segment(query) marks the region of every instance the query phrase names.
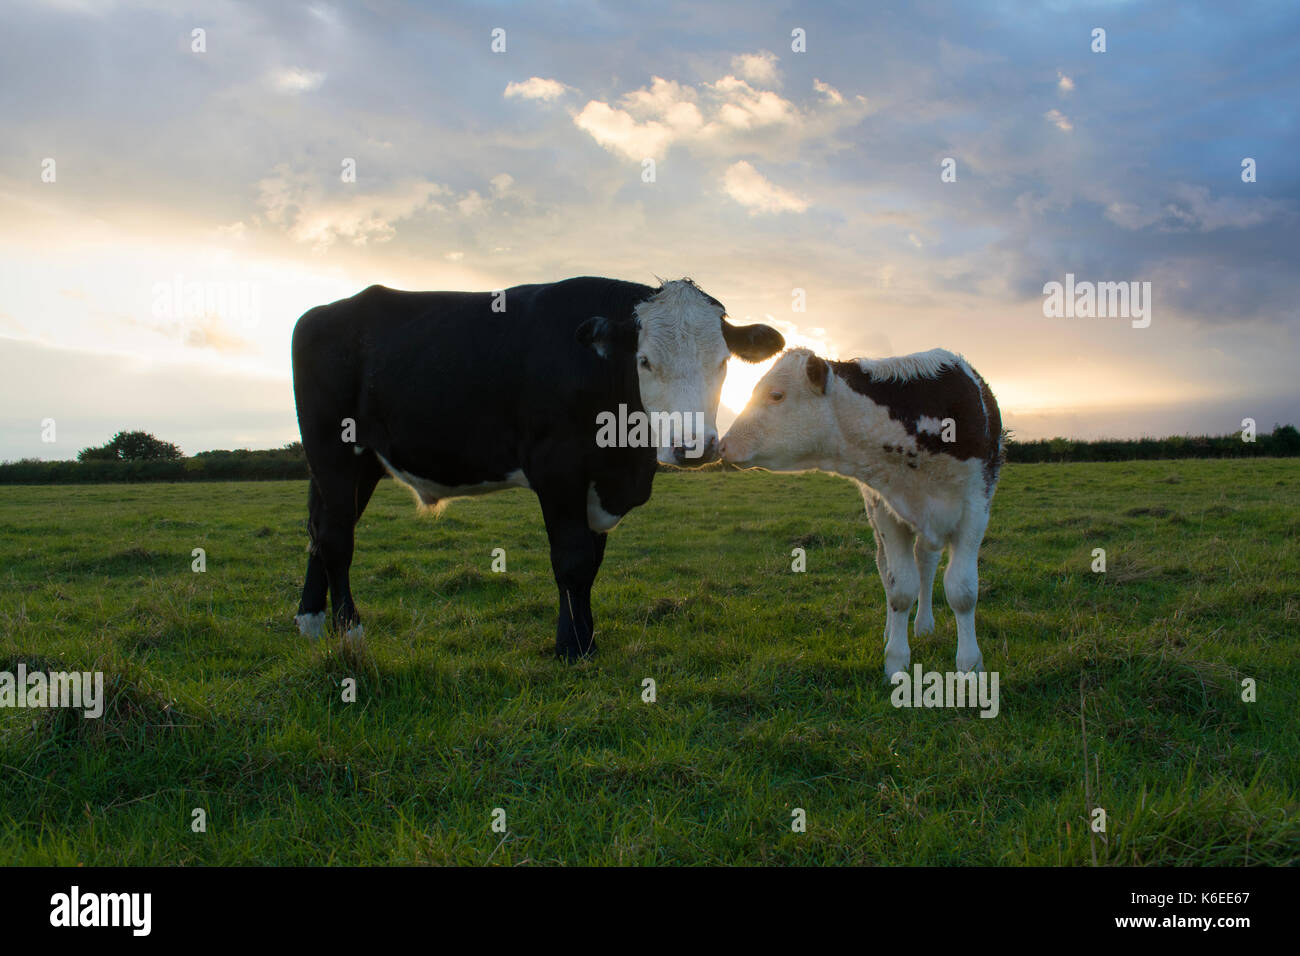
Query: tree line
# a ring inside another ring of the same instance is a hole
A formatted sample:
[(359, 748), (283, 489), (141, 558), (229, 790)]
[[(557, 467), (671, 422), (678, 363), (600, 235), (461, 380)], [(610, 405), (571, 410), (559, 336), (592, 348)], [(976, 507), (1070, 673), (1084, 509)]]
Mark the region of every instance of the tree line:
[[(306, 479), (309, 473), (301, 442), (292, 442), (277, 449), (255, 450), (210, 450), (186, 457), (175, 444), (161, 440), (147, 432), (120, 432), (104, 445), (81, 450), (76, 460), (46, 461), (32, 458), (0, 463), (0, 484), (63, 484), (115, 482), (253, 481)], [(1300, 432), (1291, 424), (1275, 426), (1271, 433), (1259, 433), (1253, 441), (1244, 441), (1240, 432), (1221, 436), (1174, 436), (1163, 438), (1080, 440), (1057, 438), (1023, 442), (1009, 438), (1005, 444), (1008, 463), (1093, 462), (1195, 458), (1300, 457)]]

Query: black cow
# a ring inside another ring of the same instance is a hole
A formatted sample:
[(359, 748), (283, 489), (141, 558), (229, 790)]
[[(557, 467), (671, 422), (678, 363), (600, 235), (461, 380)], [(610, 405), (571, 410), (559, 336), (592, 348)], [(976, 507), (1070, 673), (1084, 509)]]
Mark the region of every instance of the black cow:
[[(360, 619), (348, 586), (355, 527), (384, 472), (410, 486), (423, 504), (440, 507), (446, 499), (514, 487), (531, 487), (540, 501), (559, 598), (556, 653), (571, 660), (594, 651), (590, 591), (605, 551), (607, 530), (650, 496), (657, 461), (701, 463), (717, 456), (716, 409), (729, 355), (756, 362), (783, 348), (782, 336), (767, 325), (732, 326), (721, 304), (686, 279), (654, 287), (616, 280), (585, 277), (488, 293), (398, 291), (379, 286), (304, 313), (294, 329), (292, 347), (295, 401), (310, 474), (308, 568), (296, 619), (303, 634), (317, 637), (324, 629), (327, 589), (332, 601), (334, 625), (350, 639), (360, 636)], [(693, 435), (673, 429), (656, 447), (611, 447), (597, 440), (597, 416), (618, 412), (622, 404), (628, 413), (679, 413), (703, 424)]]

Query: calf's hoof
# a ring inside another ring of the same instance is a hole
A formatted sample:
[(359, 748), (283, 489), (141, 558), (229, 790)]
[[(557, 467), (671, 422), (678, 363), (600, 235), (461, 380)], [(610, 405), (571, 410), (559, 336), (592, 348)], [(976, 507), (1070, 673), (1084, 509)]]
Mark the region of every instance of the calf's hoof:
[(981, 652), (977, 652), (972, 655), (963, 655), (959, 654), (956, 659), (956, 666), (959, 673), (979, 673), (984, 671), (984, 666)]
[(907, 675), (910, 662), (910, 653), (892, 654), (886, 649), (884, 664), (884, 672), (886, 681), (891, 683), (895, 674), (900, 673)]
[(935, 622), (932, 614), (921, 615), (919, 612), (914, 622), (914, 633), (916, 636), (927, 635), (933, 632), (935, 627)]

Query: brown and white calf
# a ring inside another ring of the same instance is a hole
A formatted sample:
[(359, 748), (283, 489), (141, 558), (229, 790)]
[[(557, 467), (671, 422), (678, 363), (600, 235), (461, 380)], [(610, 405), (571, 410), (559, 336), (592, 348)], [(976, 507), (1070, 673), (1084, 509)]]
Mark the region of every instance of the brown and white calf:
[(920, 601), (914, 625), (917, 636), (933, 631), (932, 594), (940, 553), (946, 546), (950, 558), (944, 577), (944, 593), (956, 616), (958, 640), (956, 666), (963, 673), (984, 669), (973, 620), (978, 590), (978, 556), (1003, 458), (1003, 434), (999, 408), (985, 381), (958, 355), (941, 349), (894, 358), (826, 361), (804, 348), (785, 352), (755, 388), (750, 400), (721, 443), (722, 458), (739, 466), (778, 471), (824, 471), (850, 478), (860, 487), (876, 539), (876, 563), (887, 597), (885, 676), (909, 669), (908, 620), (913, 605)]

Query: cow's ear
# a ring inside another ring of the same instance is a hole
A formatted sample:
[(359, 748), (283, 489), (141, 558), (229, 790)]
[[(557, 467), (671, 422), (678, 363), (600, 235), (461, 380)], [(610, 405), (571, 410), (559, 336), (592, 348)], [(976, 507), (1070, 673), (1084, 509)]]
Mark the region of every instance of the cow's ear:
[(825, 395), (829, 370), (826, 361), (812, 353), (808, 358), (805, 368), (807, 377), (814, 392)]
[(762, 361), (784, 348), (784, 339), (778, 331), (766, 325), (758, 324), (743, 326), (734, 326), (723, 318), (722, 323), (725, 342), (731, 353), (750, 363)]
[(594, 316), (583, 322), (576, 331), (576, 338), (579, 343), (590, 348), (603, 358), (619, 352), (634, 352), (637, 345), (637, 327), (635, 322), (613, 320), (599, 316)]

